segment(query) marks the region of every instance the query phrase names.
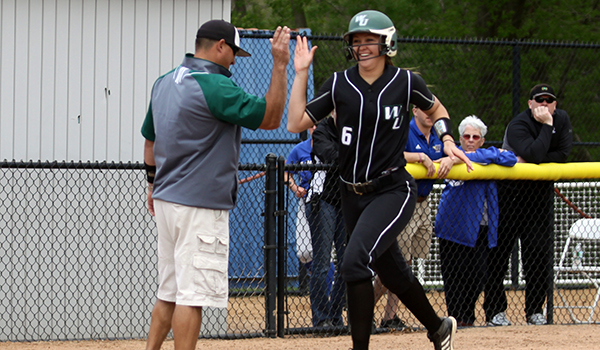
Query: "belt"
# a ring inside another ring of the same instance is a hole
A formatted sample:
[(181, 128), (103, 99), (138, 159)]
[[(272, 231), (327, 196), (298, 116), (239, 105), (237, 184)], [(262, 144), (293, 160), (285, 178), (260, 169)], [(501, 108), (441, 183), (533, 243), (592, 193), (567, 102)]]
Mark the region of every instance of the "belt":
[(418, 196), (417, 199), (417, 203), (420, 203), (426, 200), (427, 198), (427, 196)]
[(345, 186), (347, 190), (359, 195), (375, 192), (394, 183), (394, 179), (393, 174), (398, 173), (399, 167), (395, 167), (386, 170), (382, 172), (380, 176), (372, 180), (366, 182), (356, 183), (349, 183), (344, 181)]

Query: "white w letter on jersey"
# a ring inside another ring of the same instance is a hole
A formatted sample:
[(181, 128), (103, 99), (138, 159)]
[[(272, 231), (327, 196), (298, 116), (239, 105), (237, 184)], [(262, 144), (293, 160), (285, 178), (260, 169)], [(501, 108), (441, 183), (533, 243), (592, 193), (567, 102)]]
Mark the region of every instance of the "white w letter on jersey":
[(394, 119), (394, 123), (392, 129), (399, 129), (400, 127), (401, 118), (397, 118), (399, 117), (399, 113), (401, 106), (396, 105), (394, 106), (385, 106), (385, 119), (387, 120)]
[(385, 118), (386, 120), (390, 120), (392, 117), (397, 118), (399, 115), (399, 106), (385, 106)]
[(366, 26), (369, 20), (366, 15), (361, 15), (356, 17), (355, 22), (358, 22), (360, 26)]

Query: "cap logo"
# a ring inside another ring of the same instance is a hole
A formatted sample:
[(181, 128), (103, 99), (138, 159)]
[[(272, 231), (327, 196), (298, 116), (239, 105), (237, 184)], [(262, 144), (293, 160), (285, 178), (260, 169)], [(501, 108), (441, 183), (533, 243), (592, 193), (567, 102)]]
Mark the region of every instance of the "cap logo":
[(546, 87), (542, 87), (541, 89), (542, 91), (546, 91), (549, 89)]
[(369, 20), (367, 16), (368, 15), (358, 15), (360, 16), (356, 16), (355, 21), (356, 22), (360, 25), (358, 26), (366, 26)]
[(237, 29), (238, 28), (234, 28), (235, 33), (234, 42), (235, 46), (240, 47), (240, 40), (239, 33)]

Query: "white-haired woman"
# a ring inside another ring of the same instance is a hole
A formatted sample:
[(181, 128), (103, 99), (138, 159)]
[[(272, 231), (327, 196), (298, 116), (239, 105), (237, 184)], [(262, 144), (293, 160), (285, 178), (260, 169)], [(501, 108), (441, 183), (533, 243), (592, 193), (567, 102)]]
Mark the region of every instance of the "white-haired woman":
[[(473, 326), (475, 322), (475, 304), (485, 284), (487, 257), (490, 249), (496, 246), (498, 234), (498, 219), (499, 215), (497, 187), (494, 181), (484, 180), (461, 181), (457, 180), (446, 180), (446, 186), (443, 191), (435, 221), (435, 232), (439, 239), (441, 267), (448, 314), (456, 318), (459, 327)], [(512, 166), (518, 161), (513, 152), (492, 147), (481, 148), (485, 141), (484, 137), (487, 132), (487, 126), (476, 116), (467, 116), (459, 126), (461, 148), (472, 162), (486, 165), (493, 164)]]

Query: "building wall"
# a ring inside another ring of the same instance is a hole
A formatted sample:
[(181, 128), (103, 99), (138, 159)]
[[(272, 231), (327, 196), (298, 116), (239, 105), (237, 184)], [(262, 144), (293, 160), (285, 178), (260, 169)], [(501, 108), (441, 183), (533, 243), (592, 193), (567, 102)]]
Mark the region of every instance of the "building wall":
[(231, 0), (0, 0), (0, 160), (35, 161), (141, 161), (143, 154), (143, 139), (139, 131), (147, 109), (151, 87), (156, 78), (180, 63), (185, 52), (193, 52), (195, 33), (200, 24), (210, 19), (230, 19)]

